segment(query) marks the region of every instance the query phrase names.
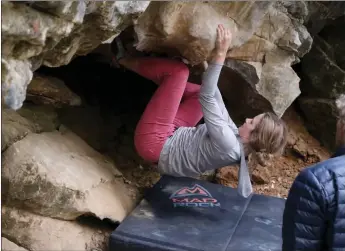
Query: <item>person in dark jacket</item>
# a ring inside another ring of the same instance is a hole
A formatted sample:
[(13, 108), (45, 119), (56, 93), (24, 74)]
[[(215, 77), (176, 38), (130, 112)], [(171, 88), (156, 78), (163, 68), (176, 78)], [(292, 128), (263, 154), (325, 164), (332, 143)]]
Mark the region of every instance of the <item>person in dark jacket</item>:
[(282, 234), (283, 240), (282, 251), (345, 251), (345, 95), (343, 95), (337, 100), (337, 104), (339, 111), (339, 117), (337, 125), (336, 142), (338, 147), (336, 153), (329, 159), (316, 164), (301, 171), (295, 180), (289, 192), (285, 207), (283, 218), (283, 225)]

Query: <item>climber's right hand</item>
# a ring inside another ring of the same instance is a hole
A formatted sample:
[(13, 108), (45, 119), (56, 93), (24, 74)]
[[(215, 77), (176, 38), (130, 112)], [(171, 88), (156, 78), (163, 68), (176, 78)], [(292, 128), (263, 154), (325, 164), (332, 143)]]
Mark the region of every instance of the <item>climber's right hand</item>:
[(232, 34), (230, 30), (231, 29), (225, 29), (223, 25), (221, 24), (219, 24), (217, 28), (217, 34), (216, 43), (215, 45), (217, 53), (226, 53), (228, 50), (231, 44), (232, 38)]
[(227, 52), (231, 44), (232, 35), (229, 29), (225, 29), (223, 25), (219, 24), (217, 28), (217, 36), (215, 44), (215, 53), (212, 58), (211, 61), (211, 63), (219, 64), (223, 65), (226, 57)]

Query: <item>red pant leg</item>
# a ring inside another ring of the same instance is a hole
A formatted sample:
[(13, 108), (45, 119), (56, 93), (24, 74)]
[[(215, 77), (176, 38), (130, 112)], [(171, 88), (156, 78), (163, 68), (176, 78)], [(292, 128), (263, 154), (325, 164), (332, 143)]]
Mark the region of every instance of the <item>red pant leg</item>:
[(160, 153), (167, 138), (173, 134), (175, 127), (174, 123), (176, 115), (179, 109), (180, 103), (186, 87), (189, 71), (187, 67), (181, 62), (166, 59), (148, 58), (144, 58), (142, 59), (138, 59), (138, 68), (136, 69), (137, 73), (156, 82), (159, 86), (149, 102), (136, 128), (134, 143), (137, 151), (140, 156), (146, 160), (156, 163), (158, 162)]
[(199, 101), (200, 85), (195, 84), (191, 83), (188, 82), (186, 86), (182, 101), (177, 112), (174, 122), (175, 129), (181, 127), (194, 127), (200, 121), (203, 116), (201, 105)]

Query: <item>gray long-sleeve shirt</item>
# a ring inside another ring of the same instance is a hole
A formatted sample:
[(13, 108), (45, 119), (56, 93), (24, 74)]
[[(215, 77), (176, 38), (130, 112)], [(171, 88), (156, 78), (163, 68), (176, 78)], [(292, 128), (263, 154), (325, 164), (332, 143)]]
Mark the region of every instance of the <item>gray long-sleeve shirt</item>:
[(161, 152), (158, 166), (159, 172), (175, 176), (179, 176), (196, 177), (208, 170), (212, 170), (239, 162), (241, 157), (240, 146), (239, 142), (236, 136), (238, 129), (230, 117), (226, 109), (220, 92), (217, 85), (222, 66), (217, 64), (210, 64), (203, 76), (199, 99), (201, 104), (205, 123), (195, 127), (180, 127), (175, 132), (165, 143)]

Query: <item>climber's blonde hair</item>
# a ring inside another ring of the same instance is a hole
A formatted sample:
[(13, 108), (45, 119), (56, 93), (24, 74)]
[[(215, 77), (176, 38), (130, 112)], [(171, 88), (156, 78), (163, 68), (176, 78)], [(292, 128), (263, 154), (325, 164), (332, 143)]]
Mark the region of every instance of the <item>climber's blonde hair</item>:
[(288, 131), (285, 122), (276, 115), (270, 112), (266, 112), (261, 119), (254, 129), (251, 133), (249, 141), (249, 147), (252, 152), (260, 153), (264, 153), (274, 155), (283, 155), (287, 143), (287, 139)]

